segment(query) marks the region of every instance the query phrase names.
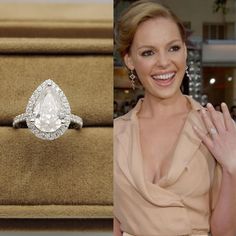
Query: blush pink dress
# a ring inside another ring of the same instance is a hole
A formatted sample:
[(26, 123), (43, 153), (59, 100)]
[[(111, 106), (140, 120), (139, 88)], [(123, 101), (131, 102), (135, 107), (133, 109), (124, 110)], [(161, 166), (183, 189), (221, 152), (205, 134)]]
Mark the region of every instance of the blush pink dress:
[(134, 109), (125, 115), (116, 119), (114, 123), (115, 132), (114, 139), (114, 214), (120, 223), (122, 232), (124, 236), (167, 236), (200, 235), (207, 235), (210, 230), (210, 221), (211, 213), (215, 206), (220, 188), (222, 171), (220, 166), (194, 131), (192, 126), (195, 125), (207, 134), (206, 129), (199, 114), (199, 110), (202, 109), (201, 105), (191, 98), (186, 96), (192, 108), (188, 115), (174, 151), (171, 165), (167, 175), (161, 178), (157, 185), (146, 180), (144, 176), (143, 165), (143, 159), (141, 152), (137, 114), (142, 104), (142, 100), (140, 100)]

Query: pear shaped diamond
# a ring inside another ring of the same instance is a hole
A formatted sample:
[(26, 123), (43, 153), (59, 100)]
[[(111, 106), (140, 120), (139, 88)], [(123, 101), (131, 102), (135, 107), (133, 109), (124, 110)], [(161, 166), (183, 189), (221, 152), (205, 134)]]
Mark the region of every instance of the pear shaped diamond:
[(35, 135), (43, 139), (52, 140), (57, 138), (61, 136), (66, 130), (69, 126), (71, 117), (71, 113), (69, 104), (67, 99), (62, 90), (51, 80), (46, 80), (35, 90), (30, 99), (27, 106), (26, 111), (26, 121), (28, 126)]
[(37, 100), (33, 110), (33, 113), (35, 117), (35, 126), (40, 130), (46, 132), (53, 132), (60, 128), (61, 124), (60, 113), (61, 103), (59, 95), (55, 93), (54, 89), (50, 86), (43, 90)]

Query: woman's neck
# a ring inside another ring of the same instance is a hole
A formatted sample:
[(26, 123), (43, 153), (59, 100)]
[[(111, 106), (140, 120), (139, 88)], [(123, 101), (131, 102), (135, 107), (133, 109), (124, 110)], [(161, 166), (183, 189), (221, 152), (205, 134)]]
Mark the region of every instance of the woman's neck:
[(141, 110), (139, 112), (138, 116), (141, 118), (154, 118), (158, 116), (159, 117), (168, 117), (176, 114), (185, 113), (189, 112), (191, 108), (189, 103), (185, 96), (180, 92), (175, 94), (176, 95), (166, 99), (162, 99), (155, 97), (148, 93), (145, 94), (144, 100), (142, 104)]

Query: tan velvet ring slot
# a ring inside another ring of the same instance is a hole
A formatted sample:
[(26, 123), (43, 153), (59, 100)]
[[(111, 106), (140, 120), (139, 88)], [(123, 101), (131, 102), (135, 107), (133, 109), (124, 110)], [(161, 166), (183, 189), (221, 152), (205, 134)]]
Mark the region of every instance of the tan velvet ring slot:
[(0, 182), (0, 205), (112, 205), (112, 128), (84, 128), (80, 131), (74, 130), (69, 130), (59, 139), (52, 141), (46, 141), (38, 139), (27, 129), (21, 129), (15, 130), (12, 128), (0, 127), (0, 144), (1, 148), (0, 157), (0, 171), (1, 175)]
[[(23, 206), (17, 205), (0, 205), (0, 231), (1, 229), (1, 218), (20, 219), (40, 219), (45, 218), (50, 219), (54, 218), (59, 219), (82, 219), (109, 219), (113, 218), (112, 207), (111, 205), (21, 205)], [(102, 228), (101, 226), (97, 226), (97, 229)], [(91, 224), (87, 228), (91, 229)]]
[[(55, 3), (31, 3), (12, 3), (2, 2), (0, 5), (0, 21), (11, 21), (16, 20), (20, 26), (22, 21), (35, 22), (41, 23), (42, 22), (56, 23), (59, 22), (65, 22), (68, 24), (75, 22), (85, 22), (94, 23), (109, 22), (112, 24), (113, 12), (113, 4), (86, 3), (73, 4), (71, 3), (64, 3), (59, 4)], [(112, 25), (110, 29), (112, 30)]]
[(74, 54), (101, 55), (105, 55), (109, 54), (112, 61), (113, 43), (112, 39), (96, 39), (92, 38), (86, 39), (72, 39), (50, 38), (1, 38), (0, 43), (0, 52), (6, 54), (26, 54), (31, 55), (36, 54), (51, 55), (49, 54), (65, 55), (63, 56)]
[(41, 37), (74, 38), (112, 38), (113, 32), (112, 28), (113, 24), (112, 20), (113, 16), (113, 8), (112, 4), (95, 4), (97, 3), (69, 4), (48, 4), (39, 2), (41, 3), (27, 3), (0, 3), (0, 37), (35, 37), (39, 38)]
[(11, 126), (14, 116), (24, 112), (29, 98), (37, 87), (46, 79), (53, 79), (64, 92), (70, 104), (71, 110), (73, 114), (78, 115), (84, 120), (84, 126), (95, 126), (112, 125), (113, 97), (112, 86), (113, 71), (112, 73), (113, 63), (112, 55), (64, 55), (60, 56), (54, 55), (1, 55), (0, 58), (0, 95), (0, 125), (7, 125)]

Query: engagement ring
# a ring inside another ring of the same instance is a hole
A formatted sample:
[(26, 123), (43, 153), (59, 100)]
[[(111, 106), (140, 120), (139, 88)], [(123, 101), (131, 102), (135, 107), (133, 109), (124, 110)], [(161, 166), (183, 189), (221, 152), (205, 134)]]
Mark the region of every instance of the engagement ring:
[(212, 136), (213, 135), (217, 134), (217, 130), (214, 128), (210, 128), (210, 132)]
[(83, 124), (82, 118), (78, 116), (71, 114), (70, 106), (68, 101), (62, 90), (51, 80), (46, 80), (35, 90), (29, 100), (26, 108), (26, 112), (22, 114), (15, 117), (13, 121), (13, 128), (19, 128), (22, 122), (26, 122), (27, 125), (33, 134), (39, 138), (46, 140), (53, 140), (59, 138), (68, 129), (70, 124), (74, 128), (82, 128)]

